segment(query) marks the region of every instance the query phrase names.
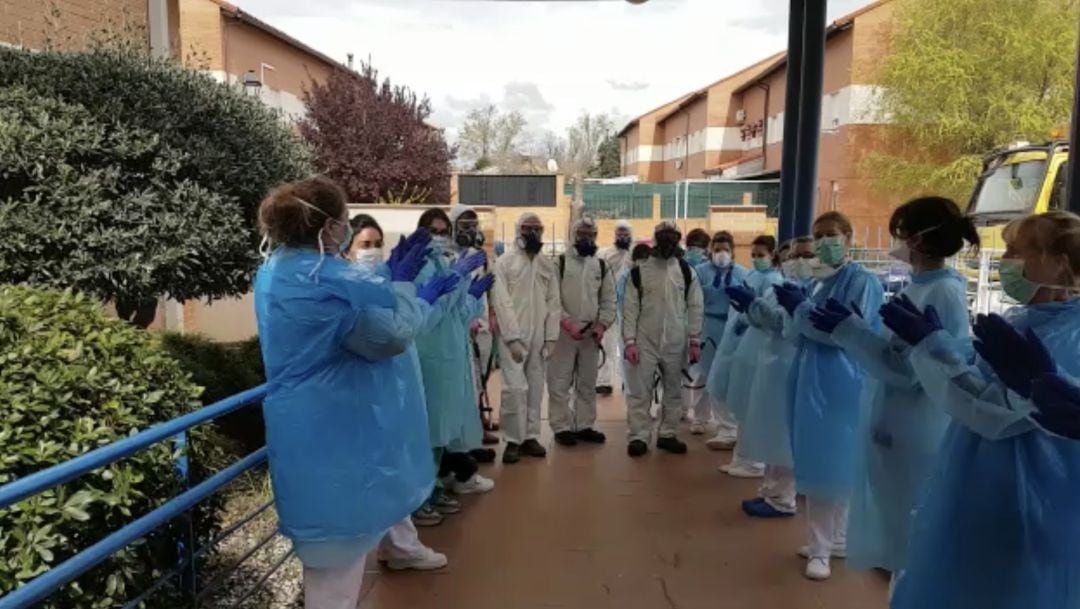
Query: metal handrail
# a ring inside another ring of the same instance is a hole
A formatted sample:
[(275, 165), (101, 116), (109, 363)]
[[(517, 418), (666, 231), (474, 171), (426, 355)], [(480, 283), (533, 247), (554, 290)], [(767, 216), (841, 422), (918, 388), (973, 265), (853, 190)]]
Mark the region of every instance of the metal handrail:
[(268, 450), (264, 447), (247, 456), (161, 506), (110, 535), (0, 599), (0, 609), (23, 609), (45, 599), (54, 592), (133, 542), (139, 539), (183, 513), (214, 492), (240, 475), (266, 461)]
[[(184, 492), (174, 497), (161, 506), (119, 529), (20, 587), (0, 598), (0, 609), (25, 609), (43, 600), (116, 553), (182, 514), (239, 476), (267, 462), (267, 450), (264, 446)], [(265, 397), (268, 389), (265, 384), (240, 393), (201, 409), (160, 424), (141, 432), (27, 476), (0, 487), (0, 510), (98, 469), (130, 456), (157, 443), (177, 437), (193, 427), (219, 418)], [(269, 503), (218, 536), (214, 543), (227, 536), (267, 508)], [(158, 580), (144, 595), (154, 592), (167, 577)], [(204, 546), (195, 554), (202, 554), (209, 548)]]
[(155, 426), (132, 436), (91, 451), (80, 456), (19, 479), (0, 487), (0, 511), (22, 500), (70, 481), (84, 474), (116, 462), (152, 445), (180, 434), (193, 427), (220, 417), (265, 397), (268, 388), (265, 384), (232, 396), (214, 404)]

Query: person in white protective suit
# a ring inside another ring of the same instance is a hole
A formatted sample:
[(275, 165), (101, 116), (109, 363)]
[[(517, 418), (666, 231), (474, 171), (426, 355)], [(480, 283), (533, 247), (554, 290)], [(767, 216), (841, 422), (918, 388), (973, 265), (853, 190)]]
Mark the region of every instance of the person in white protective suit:
[[(605, 435), (594, 428), (596, 420), (596, 377), (600, 346), (616, 317), (616, 295), (611, 271), (606, 262), (595, 257), (597, 228), (595, 220), (586, 217), (572, 224), (570, 235), (573, 240), (573, 247), (557, 259), (562, 306), (561, 332), (548, 368), (549, 420), (556, 442), (564, 446), (573, 446), (580, 442), (599, 444), (605, 441)], [(569, 405), (573, 388), (573, 408)]]
[[(616, 281), (632, 267), (632, 249), (633, 237), (631, 225), (626, 220), (618, 220), (615, 226), (613, 246), (600, 251), (598, 257), (605, 262), (611, 275)], [(619, 382), (620, 363), (622, 356), (622, 342), (618, 324), (605, 334), (603, 345), (606, 356), (598, 371), (596, 385), (596, 394), (607, 397), (613, 393), (613, 389)]]
[(510, 249), (496, 261), (494, 274), (496, 278), (492, 301), (499, 330), (499, 350), (502, 385), (500, 408), (500, 423), (507, 445), (503, 454), (503, 463), (510, 464), (518, 462), (521, 456), (544, 457), (547, 451), (539, 442), (541, 430), (541, 407), (544, 393), (546, 360), (553, 352), (560, 330), (561, 307), (557, 271), (552, 260), (541, 254), (544, 227), (539, 217), (532, 213), (523, 213), (515, 225), (515, 239)]
[(624, 356), (638, 378), (636, 383), (628, 383), (627, 412), (629, 431), (628, 455), (635, 457), (646, 454), (651, 436), (651, 418), (649, 412), (652, 394), (650, 381), (659, 371), (663, 388), (657, 448), (676, 454), (684, 454), (688, 446), (676, 437), (683, 410), (681, 395), (683, 365), (687, 362), (695, 363), (701, 359), (701, 335), (703, 320), (703, 296), (696, 274), (689, 264), (676, 255), (681, 234), (672, 222), (661, 222), (655, 229), (653, 255), (630, 272), (623, 305)]

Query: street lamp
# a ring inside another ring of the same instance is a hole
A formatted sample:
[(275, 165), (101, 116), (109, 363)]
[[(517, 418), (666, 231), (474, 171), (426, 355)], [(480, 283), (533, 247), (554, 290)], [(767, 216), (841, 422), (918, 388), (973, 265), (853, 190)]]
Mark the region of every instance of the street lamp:
[(241, 82), (245, 92), (253, 96), (258, 96), (262, 86), (262, 83), (257, 76), (254, 70), (249, 70), (241, 77)]

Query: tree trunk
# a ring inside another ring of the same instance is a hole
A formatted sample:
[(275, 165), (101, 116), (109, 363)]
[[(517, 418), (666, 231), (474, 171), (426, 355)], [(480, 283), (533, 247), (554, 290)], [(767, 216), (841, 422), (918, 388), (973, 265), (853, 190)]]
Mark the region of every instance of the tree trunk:
[(583, 217), (584, 213), (584, 174), (580, 172), (575, 172), (573, 176), (574, 184), (574, 194), (570, 210), (570, 224), (567, 228), (567, 242), (572, 243), (574, 236), (570, 234), (571, 227)]

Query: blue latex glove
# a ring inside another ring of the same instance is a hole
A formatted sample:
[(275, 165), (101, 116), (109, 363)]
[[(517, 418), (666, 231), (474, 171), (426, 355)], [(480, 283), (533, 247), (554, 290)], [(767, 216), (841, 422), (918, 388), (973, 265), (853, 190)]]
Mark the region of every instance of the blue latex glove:
[(1047, 349), (1030, 328), (1022, 334), (1001, 316), (995, 314), (978, 316), (973, 329), (976, 339), (974, 343), (975, 350), (993, 369), (999, 378), (1007, 387), (1025, 398), (1030, 398), (1032, 382), (1043, 374), (1056, 374), (1056, 366)]
[(740, 318), (740, 319), (736, 321), (734, 329), (735, 336), (740, 337), (744, 335), (746, 331), (749, 327), (749, 324)]
[(1080, 440), (1080, 388), (1056, 374), (1045, 374), (1032, 381), (1032, 398), (1038, 411), (1031, 417), (1048, 431), (1073, 440)]
[(813, 326), (818, 330), (824, 333), (830, 334), (846, 319), (853, 315), (853, 311), (844, 306), (837, 300), (830, 298), (823, 307), (817, 307), (809, 313), (809, 318)]
[(453, 291), (461, 280), (461, 276), (455, 273), (446, 273), (446, 274), (434, 276), (424, 284), (417, 288), (417, 297), (424, 300), (430, 304), (434, 304), (437, 299), (442, 296)]
[(396, 282), (412, 282), (426, 264), (431, 236), (426, 229), (420, 228), (407, 238), (401, 240), (397, 246), (392, 250), (390, 258), (387, 263), (391, 273), (391, 279)]
[(485, 293), (491, 289), (495, 281), (495, 276), (492, 274), (488, 274), (483, 277), (475, 280), (471, 283), (468, 289), (468, 293), (472, 296), (478, 299), (482, 297)]
[(476, 269), (481, 267), (486, 261), (486, 255), (482, 250), (472, 255), (463, 257), (459, 259), (450, 267), (452, 271), (462, 276), (467, 276)]
[(783, 283), (785, 284), (773, 287), (779, 304), (787, 311), (789, 315), (794, 315), (795, 311), (803, 301), (804, 302), (808, 297), (801, 287), (791, 283)]
[(730, 301), (732, 308), (741, 313), (745, 313), (756, 298), (755, 293), (749, 288), (745, 286), (733, 286), (725, 288), (725, 291)]
[(880, 314), (884, 324), (900, 338), (911, 346), (915, 346), (928, 336), (944, 327), (934, 307), (929, 304), (923, 312), (904, 294), (893, 299), (881, 307)]

